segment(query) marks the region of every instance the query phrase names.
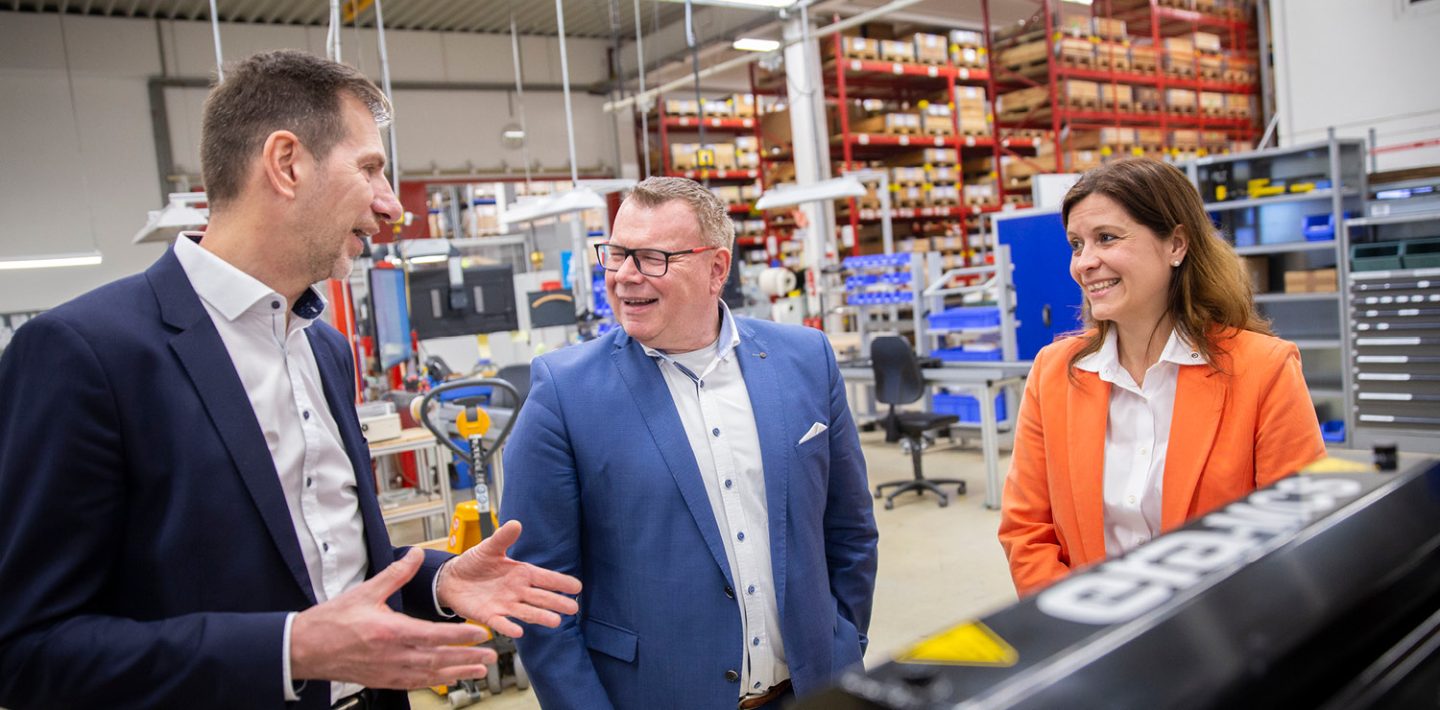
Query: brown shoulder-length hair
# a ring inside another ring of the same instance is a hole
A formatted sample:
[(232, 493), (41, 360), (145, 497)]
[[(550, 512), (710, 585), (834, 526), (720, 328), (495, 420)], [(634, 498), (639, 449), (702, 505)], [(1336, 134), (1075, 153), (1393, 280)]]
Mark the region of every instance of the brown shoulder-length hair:
[[(1062, 220), (1068, 232), (1068, 219), (1073, 208), (1087, 197), (1099, 193), (1117, 202), (1133, 220), (1153, 231), (1161, 240), (1171, 239), (1182, 227), (1188, 239), (1187, 253), (1180, 266), (1174, 269), (1168, 292), (1168, 314), (1175, 327), (1216, 369), (1220, 369), (1218, 340), (1227, 332), (1246, 330), (1271, 335), (1269, 322), (1254, 310), (1252, 285), (1243, 261), (1210, 221), (1197, 190), (1180, 170), (1168, 163), (1142, 158), (1127, 158), (1103, 165), (1084, 174), (1065, 196), (1062, 207)], [(1093, 319), (1087, 299), (1083, 311), (1085, 344), (1071, 356), (1070, 366), (1101, 348), (1113, 324)]]

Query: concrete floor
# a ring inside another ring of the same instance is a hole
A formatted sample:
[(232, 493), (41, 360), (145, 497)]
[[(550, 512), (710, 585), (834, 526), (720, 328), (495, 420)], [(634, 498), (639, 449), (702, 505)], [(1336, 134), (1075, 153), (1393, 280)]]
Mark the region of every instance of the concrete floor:
[[(880, 665), (924, 635), (1014, 602), (1015, 598), (1006, 563), (996, 537), (1000, 514), (983, 507), (985, 484), (983, 461), (977, 450), (938, 448), (925, 452), (924, 469), (927, 475), (967, 479), (969, 495), (952, 498), (948, 508), (939, 508), (933, 496), (919, 498), (907, 495), (897, 500), (893, 511), (876, 504), (875, 513), (880, 533), (880, 563), (866, 666)], [(911, 459), (895, 444), (885, 444), (882, 432), (861, 433), (871, 483), (911, 478)], [(539, 707), (532, 692), (509, 689), (477, 706), (489, 710), (532, 710)], [(416, 690), (409, 696), (415, 710), (449, 708), (449, 703), (428, 690)], [(1008, 451), (1001, 461), (1001, 474), (1009, 468)]]

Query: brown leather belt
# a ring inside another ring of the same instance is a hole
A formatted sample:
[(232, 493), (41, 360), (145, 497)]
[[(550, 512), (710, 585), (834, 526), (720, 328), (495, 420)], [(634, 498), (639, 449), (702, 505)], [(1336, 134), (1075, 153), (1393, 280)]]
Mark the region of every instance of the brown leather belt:
[(739, 700), (738, 710), (752, 710), (762, 707), (778, 698), (791, 689), (791, 680), (787, 678), (759, 695), (749, 695)]

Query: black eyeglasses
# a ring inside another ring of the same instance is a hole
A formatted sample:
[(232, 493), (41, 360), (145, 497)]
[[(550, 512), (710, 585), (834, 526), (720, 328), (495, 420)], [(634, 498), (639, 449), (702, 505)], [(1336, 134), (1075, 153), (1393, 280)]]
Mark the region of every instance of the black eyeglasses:
[(676, 251), (667, 251), (650, 248), (631, 249), (605, 242), (595, 245), (598, 262), (607, 271), (619, 271), (626, 259), (633, 256), (635, 265), (641, 274), (652, 277), (660, 277), (666, 275), (670, 258), (709, 251), (719, 248), (714, 246), (708, 246)]

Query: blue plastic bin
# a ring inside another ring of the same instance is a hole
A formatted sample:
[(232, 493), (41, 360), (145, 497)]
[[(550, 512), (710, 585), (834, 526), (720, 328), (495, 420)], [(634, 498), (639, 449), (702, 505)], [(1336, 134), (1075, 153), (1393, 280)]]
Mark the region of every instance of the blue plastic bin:
[(1343, 443), (1346, 437), (1345, 422), (1342, 420), (1327, 420), (1321, 424), (1322, 437), (1323, 441), (1331, 443)]
[[(1326, 214), (1306, 216), (1303, 220), (1303, 233), (1307, 241), (1327, 241), (1335, 239), (1335, 225), (1332, 212)], [(1352, 212), (1347, 211), (1343, 213), (1344, 219), (1349, 219), (1354, 216)]]
[(932, 351), (931, 356), (944, 361), (958, 362), (963, 361), (998, 361), (1002, 359), (1000, 350), (966, 350), (962, 348), (949, 348)]
[[(958, 416), (961, 422), (974, 423), (979, 423), (981, 419), (978, 399), (968, 395), (943, 392), (935, 395), (933, 401), (933, 411), (940, 414), (948, 414)], [(996, 422), (1006, 419), (1005, 399), (1003, 392), (996, 396), (995, 402)]]
[(977, 306), (979, 307), (956, 307), (928, 315), (927, 320), (930, 328), (936, 330), (950, 330), (968, 328), (987, 328), (998, 327), (1001, 321), (998, 307)]

